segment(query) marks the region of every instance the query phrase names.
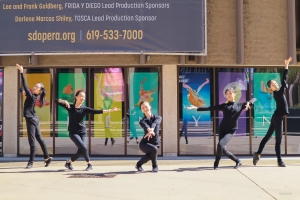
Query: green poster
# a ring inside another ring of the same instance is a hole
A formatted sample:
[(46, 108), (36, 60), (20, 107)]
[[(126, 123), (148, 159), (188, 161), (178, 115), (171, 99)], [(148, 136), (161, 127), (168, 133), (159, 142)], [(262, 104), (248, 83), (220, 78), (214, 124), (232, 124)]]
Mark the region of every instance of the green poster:
[(107, 110), (116, 107), (121, 109), (120, 111), (116, 112), (103, 113), (103, 114), (94, 116), (94, 138), (122, 138), (122, 111), (123, 93), (124, 85), (122, 69), (120, 68), (105, 68), (102, 73), (94, 73), (94, 109), (103, 109)]
[[(57, 95), (58, 99), (60, 99), (67, 100), (70, 104), (74, 103), (75, 98), (75, 94), (78, 90), (82, 90), (86, 91), (86, 73), (58, 73), (58, 91), (57, 89), (58, 94)], [(67, 110), (60, 106), (57, 106), (57, 110), (58, 130), (58, 137), (69, 137), (68, 126), (68, 118), (69, 118)], [(86, 105), (86, 101), (85, 100), (84, 105)]]
[(141, 101), (148, 101), (151, 106), (151, 110), (153, 114), (158, 115), (158, 109), (159, 111), (158, 104), (159, 106), (158, 99), (159, 95), (158, 87), (159, 79), (158, 72), (134, 72), (130, 74), (130, 94), (129, 100), (130, 98), (129, 113), (129, 118), (131, 137), (136, 137), (144, 135), (143, 129), (139, 126), (139, 120), (145, 116), (140, 109), (139, 105)]
[(268, 91), (267, 82), (270, 80), (274, 80), (280, 85), (281, 81), (279, 73), (254, 73), (254, 97), (258, 99), (255, 103), (254, 110), (254, 136), (265, 136), (270, 125), (271, 118), (276, 108), (276, 103), (272, 95), (273, 94)]

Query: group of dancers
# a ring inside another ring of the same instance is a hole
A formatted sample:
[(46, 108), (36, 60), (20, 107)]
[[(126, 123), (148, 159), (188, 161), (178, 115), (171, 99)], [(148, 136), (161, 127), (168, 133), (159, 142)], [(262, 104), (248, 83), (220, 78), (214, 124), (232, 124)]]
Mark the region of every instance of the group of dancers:
[[(83, 90), (78, 90), (75, 95), (74, 103), (70, 105), (68, 101), (60, 99), (54, 100), (58, 105), (63, 107), (67, 110), (69, 117), (68, 129), (70, 138), (78, 148), (77, 152), (66, 161), (65, 166), (68, 170), (73, 170), (72, 162), (83, 156), (87, 164), (86, 171), (89, 171), (93, 169), (88, 152), (86, 143), (87, 141), (87, 130), (84, 121), (84, 117), (88, 114), (101, 114), (103, 113), (120, 111), (120, 109), (115, 107), (116, 108), (105, 110), (99, 110), (87, 107), (83, 105), (86, 95)], [(40, 98), (40, 107), (44, 107), (45, 103), (46, 90), (43, 84), (39, 82), (32, 88), (32, 92), (28, 87), (23, 72), (23, 66), (16, 63), (16, 68), (20, 71), (23, 88), (20, 90), (26, 97), (24, 104), (24, 116), (26, 121), (28, 138), (30, 149), (30, 157), (26, 169), (32, 168), (35, 156), (35, 151), (36, 147), (35, 142), (35, 137), (42, 149), (44, 156), (45, 167), (49, 166), (53, 158), (49, 156), (46, 145), (42, 137), (40, 130), (40, 124), (34, 108), (38, 97)], [(149, 102), (143, 101), (139, 105), (141, 110), (144, 114), (144, 118), (140, 119), (140, 125), (144, 130), (145, 134), (143, 138), (139, 143), (139, 147), (145, 154), (136, 165), (136, 169), (139, 171), (143, 171), (142, 165), (150, 160), (152, 161), (153, 172), (158, 172), (157, 159), (157, 152), (160, 144), (159, 133), (160, 126), (162, 119), (161, 117), (151, 113), (151, 107)]]
[[(74, 103), (72, 104), (65, 100), (59, 99), (55, 101), (58, 105), (63, 107), (67, 110), (69, 117), (68, 129), (70, 138), (78, 148), (77, 152), (66, 161), (65, 166), (68, 170), (73, 170), (72, 163), (82, 156), (83, 156), (87, 164), (86, 170), (88, 171), (93, 169), (86, 144), (87, 140), (87, 131), (84, 121), (84, 117), (88, 114), (100, 114), (110, 112), (116, 112), (121, 110), (116, 108), (105, 110), (99, 110), (87, 107), (83, 105), (86, 95), (83, 90), (78, 90), (75, 95)], [(207, 107), (191, 107), (188, 109), (197, 109), (197, 111), (212, 111), (219, 110), (223, 112), (223, 118), (219, 127), (219, 142), (217, 146), (217, 151), (213, 167), (218, 169), (222, 153), (235, 162), (235, 170), (243, 164), (237, 157), (227, 150), (226, 146), (230, 140), (234, 137), (237, 129), (237, 121), (242, 111), (250, 109), (256, 100), (255, 98), (243, 103), (235, 103), (236, 92), (234, 88), (228, 88), (224, 91), (228, 101), (219, 105)], [(27, 85), (23, 72), (23, 67), (16, 63), (16, 68), (20, 71), (22, 82), (24, 87), (22, 91), (26, 98), (24, 105), (24, 116), (26, 121), (28, 138), (30, 149), (30, 157), (26, 169), (32, 168), (35, 155), (35, 138), (40, 145), (44, 155), (45, 168), (49, 166), (53, 158), (49, 156), (46, 145), (42, 137), (39, 126), (39, 121), (34, 108), (38, 96), (40, 96), (40, 107), (44, 106), (45, 102), (46, 89), (42, 83), (38, 83), (30, 90)], [(267, 84), (271, 93), (272, 91), (276, 104), (276, 109), (272, 117), (270, 126), (267, 133), (260, 143), (258, 151), (253, 154), (253, 164), (256, 165), (267, 142), (271, 137), (274, 131), (276, 136), (275, 150), (277, 157), (277, 162), (279, 167), (284, 167), (286, 166), (282, 160), (281, 155), (281, 143), (283, 131), (283, 117), (288, 114), (288, 107), (284, 91), (287, 86), (288, 66), (292, 59), (291, 57), (285, 61), (285, 68), (281, 85), (281, 88), (275, 80), (269, 80)], [(144, 172), (142, 165), (151, 160), (152, 164), (152, 172), (158, 172), (157, 155), (158, 149), (160, 145), (159, 132), (162, 117), (152, 113), (150, 103), (146, 101), (141, 101), (139, 105), (141, 110), (145, 114), (139, 123), (144, 131), (144, 135), (139, 144), (139, 149), (146, 154), (136, 163), (137, 172)]]

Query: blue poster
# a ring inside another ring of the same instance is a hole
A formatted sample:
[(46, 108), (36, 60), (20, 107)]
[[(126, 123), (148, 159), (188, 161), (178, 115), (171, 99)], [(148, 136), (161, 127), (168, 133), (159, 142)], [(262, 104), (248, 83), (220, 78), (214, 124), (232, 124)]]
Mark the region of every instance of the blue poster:
[(272, 95), (269, 90), (268, 92), (267, 82), (270, 80), (274, 80), (278, 83), (280, 84), (280, 74), (278, 73), (254, 73), (254, 97), (258, 99), (257, 100), (255, 104), (254, 117), (254, 130), (253, 132), (254, 136), (265, 136), (270, 125), (271, 118), (274, 112), (276, 107), (276, 103)]
[(211, 134), (211, 116), (210, 111), (202, 111), (200, 112), (195, 109), (188, 109), (191, 107), (209, 107), (211, 104), (210, 94), (211, 95), (210, 73), (194, 73), (184, 72), (179, 76), (179, 81), (182, 85), (180, 89), (182, 92), (182, 97), (181, 95), (182, 100), (181, 111), (182, 116), (181, 127), (182, 127), (181, 132), (186, 137), (186, 141), (188, 136), (203, 136)]
[(130, 85), (129, 83), (130, 91), (129, 96), (130, 102), (128, 114), (128, 118), (129, 120), (131, 137), (136, 137), (145, 135), (143, 129), (139, 126), (139, 122), (144, 116), (139, 106), (142, 101), (146, 101), (150, 103), (151, 107), (152, 114), (158, 115), (158, 97), (159, 99), (158, 93), (159, 79), (158, 72), (131, 72), (130, 75)]

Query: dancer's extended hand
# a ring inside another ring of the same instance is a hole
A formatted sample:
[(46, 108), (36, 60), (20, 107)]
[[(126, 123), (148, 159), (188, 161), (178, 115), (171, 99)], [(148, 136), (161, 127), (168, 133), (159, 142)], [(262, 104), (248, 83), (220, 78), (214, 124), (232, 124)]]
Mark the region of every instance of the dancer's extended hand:
[(21, 72), (19, 73), (23, 73), (23, 66), (18, 64), (16, 64), (16, 68)]
[(148, 138), (148, 142), (151, 137), (152, 139), (153, 133), (152, 135), (149, 131), (144, 137), (144, 138)]
[(115, 107), (112, 109), (110, 110), (112, 111), (120, 111), (122, 109)]
[(148, 128), (148, 132), (147, 133), (144, 137), (144, 138), (148, 138), (148, 142), (149, 140), (149, 139), (153, 137), (154, 136), (155, 136), (154, 128)]
[(292, 62), (292, 57), (289, 57), (289, 58), (285, 60), (285, 65), (289, 64), (290, 62), (291, 60)]
[(65, 104), (66, 107), (69, 108), (70, 108), (70, 105), (68, 101), (59, 99), (59, 102)]
[(285, 61), (285, 69), (288, 69), (288, 64), (289, 66), (290, 61), (292, 61), (292, 57), (290, 57), (286, 60)]
[(70, 105), (68, 101), (65, 101), (65, 104), (67, 108), (70, 108)]
[(248, 111), (246, 110), (251, 109), (250, 102), (247, 102), (246, 105), (245, 110)]

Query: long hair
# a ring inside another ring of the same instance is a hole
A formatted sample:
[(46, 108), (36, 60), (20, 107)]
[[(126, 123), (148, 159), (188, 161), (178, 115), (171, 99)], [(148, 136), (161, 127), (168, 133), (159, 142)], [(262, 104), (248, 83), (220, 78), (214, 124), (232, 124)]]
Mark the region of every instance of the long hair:
[(267, 86), (270, 88), (272, 80), (270, 80), (267, 82)]
[[(81, 92), (85, 93), (85, 91), (83, 90), (78, 90), (75, 94), (75, 98), (76, 96), (77, 97)], [(76, 104), (76, 97), (74, 102), (74, 104)]]
[(40, 83), (40, 87), (41, 93), (39, 94), (40, 96), (40, 103), (39, 107), (41, 108), (45, 105), (46, 101), (46, 90), (43, 84), (43, 83), (40, 82), (39, 85)]

